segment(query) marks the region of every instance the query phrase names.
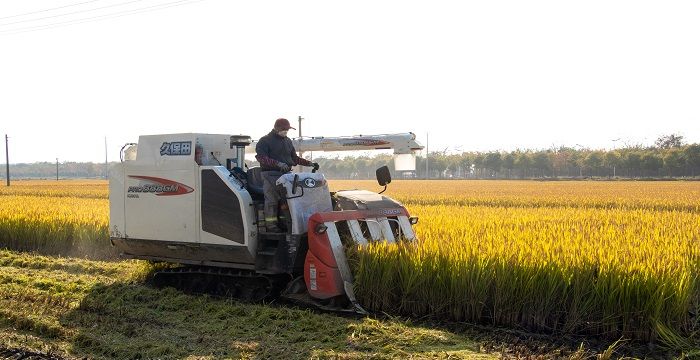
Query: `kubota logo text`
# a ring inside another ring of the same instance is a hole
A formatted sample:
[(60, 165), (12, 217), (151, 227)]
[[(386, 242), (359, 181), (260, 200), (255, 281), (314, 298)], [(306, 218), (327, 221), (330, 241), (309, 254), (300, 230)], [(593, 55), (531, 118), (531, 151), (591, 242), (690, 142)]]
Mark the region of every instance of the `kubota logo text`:
[(191, 141), (181, 141), (177, 142), (163, 142), (160, 148), (160, 155), (183, 156), (191, 155), (192, 143)]
[(128, 193), (153, 193), (158, 196), (184, 195), (191, 192), (195, 189), (181, 183), (171, 180), (161, 178), (146, 176), (129, 176), (130, 178), (144, 180), (139, 185), (133, 186), (129, 186)]

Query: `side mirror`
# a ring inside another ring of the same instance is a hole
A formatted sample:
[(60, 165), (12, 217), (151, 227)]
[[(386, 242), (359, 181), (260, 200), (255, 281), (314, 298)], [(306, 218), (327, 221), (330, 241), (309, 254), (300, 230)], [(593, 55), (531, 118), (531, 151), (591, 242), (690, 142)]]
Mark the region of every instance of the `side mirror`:
[(391, 178), (391, 174), (389, 168), (386, 166), (382, 166), (376, 170), (376, 177), (379, 185), (381, 186), (385, 186), (390, 183), (391, 183), (392, 179)]

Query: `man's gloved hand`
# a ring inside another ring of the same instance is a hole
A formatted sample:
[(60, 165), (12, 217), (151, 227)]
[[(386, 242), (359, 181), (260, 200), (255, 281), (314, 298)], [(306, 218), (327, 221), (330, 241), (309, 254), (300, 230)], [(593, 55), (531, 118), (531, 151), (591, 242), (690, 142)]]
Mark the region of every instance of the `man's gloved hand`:
[(320, 166), (319, 165), (319, 164), (315, 162), (311, 164), (313, 165), (312, 166), (314, 171), (318, 171)]
[(283, 162), (278, 162), (278, 164), (277, 164), (280, 169), (281, 172), (285, 173), (290, 171), (291, 169), (291, 167), (287, 164)]

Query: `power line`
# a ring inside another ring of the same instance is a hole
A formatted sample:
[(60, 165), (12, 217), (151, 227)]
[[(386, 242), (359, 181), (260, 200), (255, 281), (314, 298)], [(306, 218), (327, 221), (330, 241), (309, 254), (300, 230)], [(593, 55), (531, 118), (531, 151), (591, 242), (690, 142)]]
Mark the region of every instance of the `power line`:
[(130, 1), (114, 4), (109, 5), (95, 8), (83, 10), (70, 12), (69, 13), (61, 14), (54, 15), (31, 19), (22, 20), (14, 22), (8, 23), (0, 24), (0, 27), (3, 26), (13, 25), (27, 22), (31, 22), (60, 17), (89, 12), (110, 8), (121, 6), (137, 2), (140, 2), (144, 0), (134, 0)]
[(45, 12), (61, 9), (71, 7), (78, 6), (90, 3), (96, 2), (102, 0), (91, 0), (89, 1), (81, 2), (58, 7), (41, 10), (24, 13), (10, 16), (0, 17), (0, 20), (18, 17), (35, 14)]
[(21, 28), (3, 31), (0, 31), (0, 36), (5, 35), (11, 35), (28, 32), (44, 30), (77, 24), (95, 21), (111, 19), (135, 14), (148, 12), (173, 7), (185, 5), (192, 3), (200, 2), (205, 0), (180, 0), (177, 1), (145, 7), (108, 14), (91, 17), (44, 25)]

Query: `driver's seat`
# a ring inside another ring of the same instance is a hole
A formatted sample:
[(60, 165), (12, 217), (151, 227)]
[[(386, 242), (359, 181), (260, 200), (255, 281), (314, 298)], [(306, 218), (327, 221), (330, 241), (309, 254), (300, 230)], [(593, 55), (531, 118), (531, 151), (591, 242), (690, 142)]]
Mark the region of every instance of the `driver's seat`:
[(261, 167), (252, 167), (247, 170), (247, 187), (249, 192), (253, 195), (264, 196), (263, 183), (262, 171)]

